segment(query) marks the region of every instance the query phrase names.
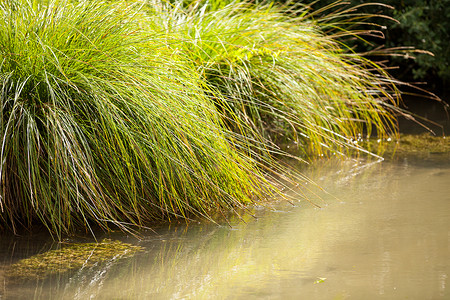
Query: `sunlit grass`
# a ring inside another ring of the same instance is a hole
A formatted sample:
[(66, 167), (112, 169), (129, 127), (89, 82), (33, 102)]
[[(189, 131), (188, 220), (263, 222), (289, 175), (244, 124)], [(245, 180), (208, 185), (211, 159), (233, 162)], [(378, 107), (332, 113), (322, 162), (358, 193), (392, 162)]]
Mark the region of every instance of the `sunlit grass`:
[[(219, 1), (212, 1), (212, 5), (195, 2), (188, 7), (178, 3), (169, 5), (160, 11), (154, 11), (153, 14), (164, 15), (164, 29), (175, 36), (170, 46), (184, 53), (192, 60), (201, 76), (213, 90), (218, 91), (225, 97), (226, 103), (216, 103), (227, 118), (227, 123), (231, 129), (253, 139), (264, 138), (265, 144), (297, 144), (300, 151), (308, 155), (330, 154), (336, 151), (343, 152), (354, 147), (354, 139), (362, 134), (370, 136), (372, 132), (383, 137), (387, 132), (395, 132), (396, 128), (392, 113), (397, 101), (398, 93), (392, 79), (377, 65), (352, 52), (333, 38), (357, 33), (339, 29), (329, 14), (322, 19), (313, 19), (314, 14), (304, 7), (277, 7), (271, 4), (254, 5), (245, 1), (223, 4)], [(334, 28), (333, 36), (327, 36), (322, 31)], [(342, 22), (342, 11), (338, 21)], [(220, 9), (211, 9), (218, 5)]]
[(354, 141), (360, 134), (370, 135), (373, 130), (381, 137), (396, 127), (389, 109), (395, 106), (395, 86), (381, 68), (353, 53), (322, 32), (333, 23), (313, 19), (305, 8), (290, 11), (265, 4), (258, 5), (242, 2), (220, 5), (213, 9), (207, 5), (137, 1), (57, 1), (10, 0), (0, 3), (0, 75), (1, 101), (0, 130), (2, 138), (0, 157), (0, 217), (2, 224), (14, 230), (40, 222), (58, 237), (80, 228), (90, 230), (94, 223), (105, 229), (118, 227), (123, 230), (144, 226), (155, 220), (185, 219), (193, 215), (207, 217), (277, 194), (282, 195), (284, 173), (289, 173), (290, 180), (307, 180), (293, 170), (286, 171), (276, 155), (286, 156), (282, 146), (295, 145), (302, 156), (341, 153), (356, 147)]
[(233, 140), (226, 136), (213, 104), (206, 97), (198, 76), (185, 66), (184, 62), (170, 51), (160, 39), (160, 33), (141, 31), (136, 16), (139, 7), (92, 1), (79, 1), (75, 2), (53, 1), (46, 2), (19, 0), (3, 2), (0, 7), (3, 17), (0, 21), (0, 48), (2, 60), (0, 65), (1, 105), (0, 129), (2, 138), (0, 175), (1, 187), (1, 221), (15, 230), (39, 220), (55, 234), (69, 233), (80, 227), (90, 228), (93, 222), (105, 228), (110, 224), (125, 229), (157, 219), (185, 218), (192, 214), (207, 216), (209, 210), (229, 210), (234, 206), (249, 202), (269, 189), (267, 184), (261, 185), (265, 180), (249, 159), (234, 150)]

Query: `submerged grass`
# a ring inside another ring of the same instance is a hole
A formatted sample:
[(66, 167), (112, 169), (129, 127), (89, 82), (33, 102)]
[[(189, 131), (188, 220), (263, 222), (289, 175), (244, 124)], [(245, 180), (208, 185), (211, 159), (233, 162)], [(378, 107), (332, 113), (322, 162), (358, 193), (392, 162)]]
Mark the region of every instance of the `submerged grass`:
[[(291, 11), (265, 4), (257, 5), (245, 2), (235, 2), (213, 10), (209, 5), (137, 1), (126, 2), (110, 1), (7, 0), (0, 4), (0, 75), (1, 101), (0, 132), (2, 139), (0, 158), (0, 222), (15, 231), (39, 221), (58, 237), (81, 227), (89, 230), (94, 222), (107, 230), (112, 225), (126, 231), (154, 220), (185, 218), (194, 215), (208, 217), (212, 211), (224, 211), (281, 192), (277, 187), (284, 168), (272, 154), (286, 155), (278, 145), (293, 142), (305, 153), (320, 154), (345, 151), (356, 147), (352, 140), (360, 134), (370, 135), (374, 129), (380, 137), (396, 129), (390, 109), (395, 107), (396, 89), (388, 75), (378, 66), (345, 49), (331, 37), (322, 34), (323, 28), (332, 26), (331, 21), (309, 19), (307, 10)], [(301, 175), (293, 173), (291, 179), (301, 179)]]
[(117, 261), (121, 259), (129, 257), (144, 250), (142, 247), (136, 246), (117, 241), (105, 239), (100, 242), (96, 243), (63, 244), (59, 249), (51, 250), (21, 260), (7, 267), (5, 273), (7, 280), (11, 282), (17, 283), (22, 281), (39, 280), (52, 276), (63, 274), (68, 272), (92, 267), (102, 263)]

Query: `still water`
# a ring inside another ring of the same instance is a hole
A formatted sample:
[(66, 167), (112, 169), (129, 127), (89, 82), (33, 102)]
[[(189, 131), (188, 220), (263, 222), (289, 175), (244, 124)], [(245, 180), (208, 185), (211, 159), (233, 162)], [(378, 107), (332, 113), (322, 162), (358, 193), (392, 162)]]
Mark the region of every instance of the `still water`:
[(322, 208), (314, 207), (305, 201), (276, 203), (273, 209), (256, 207), (253, 212), (257, 218), (247, 217), (245, 222), (232, 221), (232, 227), (196, 223), (158, 227), (152, 232), (145, 233), (141, 241), (120, 234), (108, 237), (143, 246), (145, 251), (130, 258), (109, 261), (80, 271), (53, 277), (43, 281), (31, 281), (23, 285), (5, 280), (4, 268), (20, 259), (56, 247), (49, 239), (34, 236), (2, 237), (0, 248), (0, 299), (315, 299), (450, 299), (450, 156), (431, 155), (420, 159), (404, 158), (376, 163), (352, 160), (318, 162), (305, 173), (328, 191), (318, 194), (323, 200), (315, 200)]

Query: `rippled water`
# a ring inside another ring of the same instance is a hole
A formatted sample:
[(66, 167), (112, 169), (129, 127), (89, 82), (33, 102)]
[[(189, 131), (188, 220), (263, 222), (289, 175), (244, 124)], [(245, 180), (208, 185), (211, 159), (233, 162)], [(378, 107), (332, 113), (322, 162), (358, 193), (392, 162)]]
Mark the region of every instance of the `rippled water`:
[[(419, 159), (402, 158), (395, 161), (368, 164), (360, 161), (329, 161), (315, 164), (307, 173), (331, 194), (322, 193), (321, 209), (302, 201), (294, 204), (278, 203), (274, 210), (255, 208), (256, 218), (248, 217), (245, 223), (234, 222), (232, 227), (207, 224), (174, 225), (156, 228), (156, 233), (147, 232), (142, 241), (120, 235), (112, 237), (143, 246), (146, 250), (129, 259), (111, 260), (97, 266), (47, 279), (20, 284), (1, 279), (4, 275), (0, 269), (0, 299), (227, 299), (450, 299), (450, 156), (442, 157), (432, 156)], [(5, 266), (23, 258), (54, 247), (48, 239), (32, 236), (19, 238), (1, 237), (0, 262)]]

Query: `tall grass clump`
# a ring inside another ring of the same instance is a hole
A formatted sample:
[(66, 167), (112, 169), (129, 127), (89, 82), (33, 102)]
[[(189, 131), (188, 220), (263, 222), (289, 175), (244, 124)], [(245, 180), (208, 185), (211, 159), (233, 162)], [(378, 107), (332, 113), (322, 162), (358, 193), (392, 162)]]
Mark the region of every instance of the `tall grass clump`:
[(90, 229), (93, 223), (107, 229), (112, 225), (128, 231), (134, 225), (141, 226), (152, 220), (186, 217), (192, 214), (207, 216), (210, 210), (229, 210), (270, 190), (251, 158), (237, 151), (233, 136), (227, 133), (215, 106), (207, 96), (203, 81), (188, 65), (183, 58), (167, 46), (162, 32), (140, 29), (139, 6), (107, 2), (86, 0), (76, 1), (61, 1), (7, 0), (0, 3), (0, 101), (2, 108), (0, 115), (1, 148), (0, 153), (0, 224), (15, 231), (21, 227), (29, 227), (36, 221), (43, 223), (50, 231), (58, 236), (82, 228)]
[[(286, 170), (273, 154), (285, 155), (282, 145), (295, 145), (302, 155), (340, 153), (359, 147), (353, 143), (361, 134), (370, 135), (373, 131), (380, 136), (396, 130), (392, 112), (395, 108), (397, 91), (392, 80), (382, 68), (348, 49), (335, 38), (355, 34), (341, 29), (328, 36), (324, 31), (339, 26), (330, 15), (318, 20), (304, 6), (284, 7), (246, 2), (221, 3), (141, 1), (59, 0), (8, 0), (0, 3), (0, 99), (2, 107), (0, 114), (0, 225), (16, 230), (40, 221), (57, 237), (80, 228), (90, 230), (94, 224), (106, 229), (117, 227), (124, 230), (142, 226), (154, 220), (185, 218), (194, 215), (209, 217), (213, 211), (223, 212), (264, 197), (283, 193), (278, 188)], [(288, 179), (302, 179), (301, 175), (289, 169)]]
[[(366, 18), (350, 10), (327, 14), (319, 19), (316, 13), (301, 5), (280, 7), (272, 4), (256, 4), (245, 1), (232, 2), (214, 1), (209, 2), (195, 1), (190, 4), (178, 2), (163, 6), (164, 21), (161, 26), (179, 39), (170, 45), (188, 56), (205, 82), (211, 89), (219, 92), (226, 99), (225, 103), (212, 99), (223, 114), (225, 122), (230, 129), (254, 140), (263, 140), (265, 144), (277, 147), (281, 145), (297, 145), (297, 153), (305, 155), (320, 155), (334, 153), (346, 153), (349, 149), (360, 148), (354, 142), (360, 137), (375, 134), (380, 137), (397, 131), (393, 112), (396, 108), (398, 93), (393, 80), (380, 66), (357, 54), (340, 42), (343, 36), (355, 36), (364, 32), (339, 29), (339, 23), (348, 15), (356, 24)], [(334, 34), (325, 34), (331, 27)], [(161, 11), (155, 11), (152, 15), (161, 14)]]

